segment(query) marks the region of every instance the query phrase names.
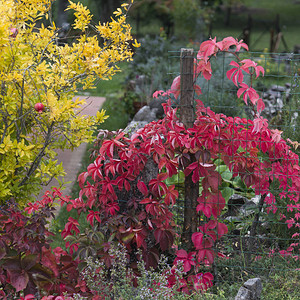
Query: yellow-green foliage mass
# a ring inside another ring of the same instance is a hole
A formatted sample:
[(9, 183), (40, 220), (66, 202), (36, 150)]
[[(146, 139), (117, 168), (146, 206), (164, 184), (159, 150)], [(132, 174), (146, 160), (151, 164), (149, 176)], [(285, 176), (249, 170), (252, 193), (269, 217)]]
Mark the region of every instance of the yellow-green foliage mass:
[[(92, 141), (93, 126), (104, 121), (106, 117), (104, 111), (98, 113), (96, 117), (80, 116), (76, 113), (84, 101), (72, 100), (79, 87), (91, 88), (97, 79), (108, 80), (119, 70), (116, 64), (121, 61), (130, 60), (132, 55), (129, 45), (131, 38), (131, 26), (125, 22), (128, 4), (123, 4), (121, 8), (116, 11), (111, 21), (105, 24), (91, 25), (92, 16), (87, 8), (79, 3), (74, 3), (70, 1), (68, 9), (74, 12), (75, 19), (71, 29), (72, 38), (61, 41), (58, 36), (59, 30), (51, 19), (51, 0), (0, 0), (0, 161), (0, 204), (13, 197), (19, 202), (28, 202), (40, 189), (41, 185), (47, 183), (51, 178), (60, 176), (64, 174), (63, 168), (55, 159), (55, 149), (62, 149), (78, 147), (82, 142)], [(138, 46), (136, 40), (134, 45)]]

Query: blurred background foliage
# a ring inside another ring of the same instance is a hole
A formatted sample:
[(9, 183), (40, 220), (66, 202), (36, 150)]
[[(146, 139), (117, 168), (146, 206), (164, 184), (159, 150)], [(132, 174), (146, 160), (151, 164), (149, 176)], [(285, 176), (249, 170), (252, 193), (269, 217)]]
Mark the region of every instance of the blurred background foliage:
[[(270, 33), (272, 30), (276, 33), (278, 31), (282, 32), (287, 48), (281, 42), (277, 51), (293, 50), (294, 45), (300, 44), (300, 37), (297, 33), (300, 27), (300, 20), (299, 16), (300, 8), (300, 2), (292, 0), (215, 0), (136, 0), (129, 14), (129, 20), (137, 37), (141, 37), (147, 34), (154, 36), (159, 34), (163, 29), (168, 37), (176, 36), (176, 38), (182, 41), (182, 45), (187, 41), (192, 40), (196, 42), (201, 42), (211, 36), (217, 36), (221, 39), (227, 36), (232, 36), (242, 38), (247, 30), (251, 30), (250, 39), (250, 51), (261, 51), (266, 48), (270, 48)], [(115, 9), (121, 5), (122, 0), (82, 0), (83, 4), (89, 7), (94, 17), (95, 22), (99, 20), (103, 22), (107, 22)], [(64, 10), (67, 5), (67, 0), (58, 0), (53, 5), (53, 14), (59, 28), (65, 23), (70, 23), (69, 17)]]

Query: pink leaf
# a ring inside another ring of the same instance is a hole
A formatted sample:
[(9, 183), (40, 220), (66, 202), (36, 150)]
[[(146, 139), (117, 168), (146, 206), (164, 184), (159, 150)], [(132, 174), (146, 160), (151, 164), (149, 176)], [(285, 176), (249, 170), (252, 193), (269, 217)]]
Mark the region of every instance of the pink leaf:
[(165, 92), (163, 90), (159, 90), (159, 91), (154, 92), (152, 97), (155, 98), (157, 98), (162, 94)]
[(200, 249), (202, 248), (203, 240), (203, 234), (200, 232), (196, 232), (192, 234), (192, 241), (196, 249)]
[(259, 114), (265, 109), (265, 105), (262, 99), (260, 97), (257, 102), (257, 110)]
[(266, 129), (268, 125), (268, 120), (261, 117), (261, 116), (259, 117), (254, 119), (253, 122), (254, 126), (252, 130), (253, 133), (256, 133), (261, 132), (261, 131)]
[(145, 183), (139, 180), (138, 181), (137, 186), (140, 192), (146, 197), (148, 195), (148, 191), (147, 187)]
[(223, 223), (218, 223), (217, 226), (218, 238), (220, 238), (224, 235), (228, 233), (228, 229), (226, 225)]
[(213, 55), (220, 49), (221, 45), (221, 44), (216, 42), (216, 37), (213, 39), (211, 39), (207, 41), (205, 41), (200, 45), (200, 49), (199, 51), (204, 58), (205, 61), (207, 61), (210, 56)]
[(195, 84), (194, 87), (195, 92), (198, 96), (202, 94), (202, 93), (201, 89), (199, 85)]
[(186, 251), (182, 249), (181, 249), (176, 252), (177, 258), (182, 259), (182, 258), (186, 259), (187, 257), (188, 256)]
[(272, 141), (276, 143), (280, 142), (281, 140), (281, 135), (283, 131), (277, 130), (279, 129), (273, 129), (275, 130), (271, 130), (272, 134)]
[(172, 86), (171, 84), (171, 89), (170, 89), (173, 94), (176, 100), (179, 97), (180, 93), (180, 76), (177, 76), (173, 81)]

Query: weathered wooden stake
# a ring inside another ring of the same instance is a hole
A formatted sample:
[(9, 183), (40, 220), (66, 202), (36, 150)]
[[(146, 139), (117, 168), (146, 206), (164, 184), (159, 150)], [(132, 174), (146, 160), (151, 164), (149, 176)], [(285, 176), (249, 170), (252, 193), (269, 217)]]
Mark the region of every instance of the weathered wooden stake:
[[(180, 118), (186, 128), (192, 127), (195, 119), (194, 104), (194, 53), (193, 49), (181, 49), (181, 67), (180, 74), (181, 72), (180, 83)], [(187, 250), (191, 250), (193, 246), (191, 239), (192, 233), (196, 231), (198, 226), (196, 209), (197, 203), (197, 199), (199, 195), (199, 182), (195, 183), (192, 180), (192, 174), (191, 174), (185, 178), (185, 190), (184, 213), (184, 220), (182, 238), (182, 246)], [(191, 154), (190, 164), (196, 160), (195, 156)]]
[(181, 61), (180, 68), (180, 118), (184, 125), (188, 128), (193, 126), (194, 120), (194, 98), (193, 100), (194, 92), (194, 87), (193, 89), (194, 83), (194, 49), (187, 49), (181, 48), (180, 63)]

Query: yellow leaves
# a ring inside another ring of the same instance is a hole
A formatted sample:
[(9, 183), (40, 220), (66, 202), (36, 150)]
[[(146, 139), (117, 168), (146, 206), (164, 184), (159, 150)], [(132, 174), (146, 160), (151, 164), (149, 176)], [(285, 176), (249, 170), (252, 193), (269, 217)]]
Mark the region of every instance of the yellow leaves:
[(89, 10), (80, 3), (75, 3), (71, 1), (69, 1), (70, 4), (67, 10), (71, 10), (69, 9), (75, 10), (75, 12), (74, 14), (76, 18), (73, 25), (74, 29), (78, 29), (82, 31), (89, 27), (88, 26), (92, 18), (92, 15), (91, 15)]
[(3, 138), (3, 142), (4, 143), (0, 144), (0, 154), (4, 154), (11, 150), (13, 147), (13, 143), (10, 138), (10, 136), (5, 136), (4, 140)]
[(123, 14), (122, 10), (120, 9), (122, 8), (118, 8), (117, 10), (112, 13), (115, 14), (117, 16), (119, 16)]
[(102, 110), (97, 112), (95, 119), (97, 123), (103, 123), (109, 116), (104, 114), (106, 113), (106, 111), (102, 109)]
[(38, 177), (42, 175), (48, 175), (50, 178), (53, 174), (53, 168), (55, 168), (56, 174), (65, 174), (65, 173), (62, 167), (62, 163), (58, 164), (58, 161), (56, 160), (51, 160), (46, 163), (44, 162), (41, 163), (38, 171), (36, 175), (36, 177)]
[[(36, 147), (34, 146), (36, 145), (25, 145), (24, 139), (22, 139), (21, 142), (17, 143), (16, 146), (16, 154), (21, 158), (25, 157), (24, 156), (28, 158), (31, 158), (32, 156), (31, 150)], [(14, 142), (16, 142), (15, 140)]]
[(133, 44), (132, 45), (137, 48), (141, 46), (141, 44), (136, 41), (138, 40), (135, 39)]
[(128, 3), (124, 3), (120, 5), (122, 6), (120, 7), (124, 8), (125, 11), (129, 10), (128, 9), (129, 4)]
[(3, 198), (1, 199), (8, 197), (12, 195), (10, 188), (9, 188), (7, 183), (5, 183), (5, 181), (6, 177), (2, 176), (4, 175), (0, 173), (0, 199)]
[(48, 106), (50, 110), (50, 120), (52, 121), (56, 120), (59, 116), (60, 112), (59, 105), (57, 99), (57, 98), (53, 93), (52, 91), (48, 90), (46, 97), (46, 100), (48, 104)]
[[(39, 189), (40, 184), (53, 176), (59, 176), (63, 174), (61, 166), (54, 159), (56, 154), (55, 150), (76, 147), (93, 139), (94, 127), (108, 118), (104, 110), (97, 112), (95, 117), (80, 116), (78, 113), (84, 100), (72, 100), (74, 94), (78, 88), (92, 88), (96, 79), (108, 80), (119, 70), (116, 64), (121, 61), (130, 60), (133, 54), (129, 46), (132, 39), (130, 25), (126, 23), (126, 13), (131, 4), (124, 3), (115, 12), (110, 22), (96, 26), (90, 26), (92, 16), (89, 10), (80, 3), (70, 2), (68, 9), (74, 10), (75, 20), (72, 28), (81, 30), (77, 37), (71, 36), (72, 40), (64, 44), (58, 42), (58, 29), (54, 23), (44, 22), (48, 15), (52, 0), (0, 0), (0, 88), (1, 92), (0, 129), (0, 184), (0, 204), (12, 195), (19, 201), (23, 199), (29, 199), (30, 195)], [(39, 113), (33, 108), (36, 103), (44, 104), (44, 110)], [(11, 28), (17, 29), (17, 34), (12, 36)], [(138, 47), (139, 43), (135, 39), (134, 46)], [(34, 171), (28, 175), (31, 166)]]

